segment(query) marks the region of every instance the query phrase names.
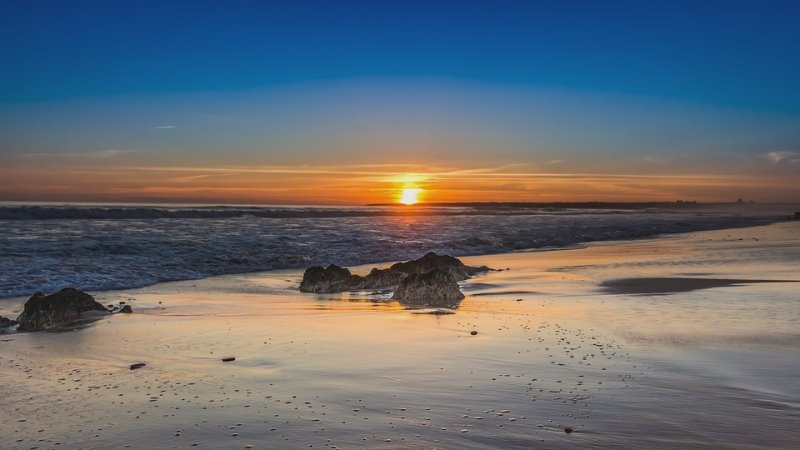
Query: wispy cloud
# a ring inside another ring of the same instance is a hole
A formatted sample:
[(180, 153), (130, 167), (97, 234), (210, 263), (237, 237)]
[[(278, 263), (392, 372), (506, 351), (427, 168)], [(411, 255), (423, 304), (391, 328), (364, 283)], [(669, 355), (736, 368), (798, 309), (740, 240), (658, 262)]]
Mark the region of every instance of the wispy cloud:
[(27, 153), (19, 154), (19, 158), (38, 160), (42, 159), (63, 158), (88, 159), (112, 159), (121, 155), (135, 153), (135, 150), (111, 149), (105, 149), (107, 150), (102, 150), (78, 152), (49, 152)]
[(648, 155), (643, 156), (635, 156), (634, 159), (654, 164), (660, 165), (664, 165), (669, 164), (672, 160), (668, 158), (661, 158)]
[(221, 177), (235, 175), (235, 172), (226, 172), (222, 173), (218, 173), (204, 174), (188, 176), (176, 177), (167, 179), (166, 181), (173, 182), (188, 182), (206, 178), (215, 177)]
[(800, 152), (790, 151), (773, 151), (765, 154), (765, 158), (772, 164), (777, 165), (784, 165), (789, 164), (793, 165), (800, 164)]
[(154, 126), (153, 129), (172, 129), (176, 128), (176, 125), (162, 125), (158, 126)]

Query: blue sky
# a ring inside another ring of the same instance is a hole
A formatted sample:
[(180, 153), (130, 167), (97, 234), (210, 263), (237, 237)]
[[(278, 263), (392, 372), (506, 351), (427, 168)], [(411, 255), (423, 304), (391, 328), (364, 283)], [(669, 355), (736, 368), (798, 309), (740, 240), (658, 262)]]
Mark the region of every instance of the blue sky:
[[(429, 168), (528, 165), (528, 172), (630, 174), (634, 173), (735, 175), (753, 177), (777, 174), (796, 182), (800, 168), (800, 54), (800, 2), (574, 2), (378, 1), (321, 2), (11, 1), (0, 4), (0, 161), (16, 174), (34, 175), (44, 159), (59, 168), (185, 166), (188, 160), (199, 169), (260, 165), (413, 164), (420, 173)], [(521, 191), (508, 191), (509, 199), (537, 198), (534, 179)], [(88, 199), (93, 191), (115, 187), (107, 184), (84, 185), (77, 198)], [(794, 198), (796, 191), (779, 195), (759, 186), (763, 199)], [(169, 180), (155, 178), (145, 189), (168, 188)], [(718, 198), (684, 189), (665, 194)], [(56, 197), (69, 196), (69, 182), (63, 181)], [(7, 184), (0, 197), (14, 197), (14, 187)], [(645, 197), (656, 193), (619, 193)], [(575, 192), (564, 192), (562, 198), (575, 198)], [(200, 186), (208, 193), (219, 186)]]
[(2, 11), (2, 50), (6, 66), (0, 75), (0, 100), (24, 101), (117, 94), (248, 89), (358, 77), (438, 77), (666, 97), (730, 106), (800, 113), (800, 90), (794, 87), (800, 68), (798, 55), (800, 3), (766, 1), (674, 2), (518, 1), (408, 1), (294, 2), (36, 1), (5, 2)]

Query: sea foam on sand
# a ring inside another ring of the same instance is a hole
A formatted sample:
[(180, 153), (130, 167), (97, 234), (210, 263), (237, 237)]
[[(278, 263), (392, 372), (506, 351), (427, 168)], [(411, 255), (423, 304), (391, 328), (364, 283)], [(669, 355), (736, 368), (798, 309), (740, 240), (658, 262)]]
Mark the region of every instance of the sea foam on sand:
[[(800, 253), (800, 222), (759, 227), (696, 233), (632, 242), (597, 243), (583, 249), (514, 253), (464, 258), (464, 263), (511, 270), (487, 273), (461, 283), (466, 297), (454, 314), (443, 315), (405, 308), (389, 300), (390, 293), (299, 294), (300, 271), (277, 271), (162, 284), (123, 292), (92, 292), (104, 304), (123, 300), (134, 307), (134, 314), (113, 316), (78, 331), (63, 333), (19, 333), (0, 336), (0, 448), (261, 448), (608, 448), (793, 448), (800, 425), (800, 385), (795, 381), (800, 365), (800, 304), (797, 300)], [(615, 280), (642, 278), (647, 290), (608, 290)], [(15, 316), (25, 299), (17, 298), (0, 302), (0, 316)], [(743, 282), (710, 286), (686, 279), (735, 279)], [(132, 372), (129, 365), (140, 362), (148, 365)]]

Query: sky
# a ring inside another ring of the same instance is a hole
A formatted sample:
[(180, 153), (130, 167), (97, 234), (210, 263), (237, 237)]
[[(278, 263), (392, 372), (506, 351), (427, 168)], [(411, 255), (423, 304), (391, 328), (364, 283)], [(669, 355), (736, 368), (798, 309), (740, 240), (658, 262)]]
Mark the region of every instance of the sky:
[(591, 1), (345, 1), (336, 2), (148, 1), (10, 1), (0, 4), (0, 200), (27, 201), (176, 202), (272, 204), (356, 204), (397, 202), (404, 189), (419, 189), (421, 201), (736, 201), (800, 201), (800, 76), (800, 2), (758, 1), (651, 2)]

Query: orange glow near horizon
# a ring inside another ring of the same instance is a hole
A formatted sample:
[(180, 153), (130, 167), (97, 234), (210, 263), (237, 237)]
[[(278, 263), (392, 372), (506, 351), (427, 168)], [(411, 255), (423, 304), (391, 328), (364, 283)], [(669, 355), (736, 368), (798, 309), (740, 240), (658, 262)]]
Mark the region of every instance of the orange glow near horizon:
[(236, 166), (225, 165), (169, 166), (146, 166), (128, 160), (132, 154), (119, 154), (96, 161), (76, 156), (74, 161), (58, 161), (58, 171), (47, 159), (19, 158), (6, 165), (0, 163), (0, 201), (49, 201), (279, 204), (354, 205), (375, 204), (418, 205), (422, 203), (475, 202), (626, 201), (674, 201), (678, 199), (704, 201), (734, 201), (746, 191), (748, 201), (790, 201), (800, 196), (800, 188), (791, 174), (759, 172), (743, 175), (704, 173), (632, 173), (637, 166), (611, 173), (591, 172), (545, 171), (533, 164), (455, 167), (429, 164), (290, 165)]

